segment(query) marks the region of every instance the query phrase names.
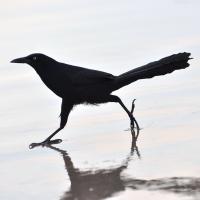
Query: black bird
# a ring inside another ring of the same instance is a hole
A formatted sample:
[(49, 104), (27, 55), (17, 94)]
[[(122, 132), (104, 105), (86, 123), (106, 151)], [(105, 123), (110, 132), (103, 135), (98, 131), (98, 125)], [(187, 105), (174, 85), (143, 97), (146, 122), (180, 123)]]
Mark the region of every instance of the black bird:
[(111, 94), (112, 92), (117, 90), (127, 85), (140, 79), (144, 79), (162, 75), (173, 72), (175, 70), (183, 69), (189, 66), (188, 60), (189, 60), (190, 53), (183, 52), (185, 53), (180, 53), (169, 56), (143, 66), (131, 70), (118, 76), (115, 76), (109, 73), (104, 72), (75, 66), (59, 62), (43, 54), (38, 53), (32, 54), (26, 57), (18, 58), (11, 61), (13, 63), (26, 63), (33, 67), (47, 87), (53, 91), (57, 95), (62, 98), (60, 127), (47, 138), (43, 142), (30, 144), (30, 148), (39, 145), (44, 145), (52, 143), (51, 138), (61, 130), (65, 127), (70, 112), (75, 105), (82, 104), (98, 104), (110, 102), (115, 102), (119, 103), (128, 115), (130, 119), (132, 125), (136, 122), (137, 128), (138, 125), (132, 114), (125, 106), (119, 97)]

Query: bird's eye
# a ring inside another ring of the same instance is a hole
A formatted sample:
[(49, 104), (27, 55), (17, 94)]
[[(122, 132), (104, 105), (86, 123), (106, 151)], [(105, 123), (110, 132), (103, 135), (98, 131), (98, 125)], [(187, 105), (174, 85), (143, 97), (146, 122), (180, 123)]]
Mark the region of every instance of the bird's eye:
[(37, 57), (35, 56), (34, 55), (33, 60), (37, 60)]

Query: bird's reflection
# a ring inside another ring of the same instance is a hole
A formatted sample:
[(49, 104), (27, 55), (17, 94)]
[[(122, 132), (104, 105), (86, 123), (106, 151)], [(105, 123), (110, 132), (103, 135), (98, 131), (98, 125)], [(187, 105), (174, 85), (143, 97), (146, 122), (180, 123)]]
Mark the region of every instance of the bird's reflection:
[(200, 178), (190, 177), (175, 177), (165, 178), (150, 180), (130, 178), (125, 176), (122, 176), (122, 172), (127, 169), (130, 162), (133, 156), (140, 158), (140, 153), (138, 148), (136, 144), (136, 138), (133, 137), (132, 140), (130, 151), (121, 165), (114, 168), (103, 169), (99, 170), (90, 170), (84, 171), (74, 166), (72, 159), (66, 151), (60, 149), (53, 146), (46, 146), (49, 148), (58, 152), (62, 155), (64, 161), (65, 167), (69, 177), (71, 184), (71, 188), (62, 195), (61, 200), (95, 200), (104, 199), (112, 196), (118, 192), (124, 191), (127, 187), (133, 190), (155, 190), (172, 192), (181, 194), (190, 195), (200, 195)]
[(140, 153), (136, 144), (136, 140), (133, 138), (131, 145), (130, 151), (125, 160), (121, 164), (121, 165), (115, 168), (97, 170), (93, 170), (81, 171), (81, 169), (75, 167), (71, 158), (67, 152), (53, 146), (49, 146), (47, 147), (58, 152), (62, 155), (65, 165), (71, 184), (70, 190), (66, 192), (61, 199), (64, 200), (86, 200), (84, 199), (91, 200), (104, 199), (104, 198), (112, 196), (114, 193), (122, 191), (125, 189), (124, 181), (121, 177), (121, 173), (127, 168), (132, 156), (136, 155), (140, 158)]

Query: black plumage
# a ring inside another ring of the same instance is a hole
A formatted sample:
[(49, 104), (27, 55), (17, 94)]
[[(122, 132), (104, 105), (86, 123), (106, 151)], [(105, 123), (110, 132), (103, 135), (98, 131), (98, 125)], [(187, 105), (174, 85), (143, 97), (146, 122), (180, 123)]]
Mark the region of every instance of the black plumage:
[(57, 95), (62, 98), (61, 113), (60, 115), (61, 117), (60, 127), (44, 141), (40, 143), (34, 143), (37, 144), (41, 144), (43, 145), (49, 143), (51, 138), (58, 132), (63, 129), (67, 122), (68, 116), (73, 106), (84, 103), (89, 104), (98, 104), (110, 102), (117, 102), (121, 105), (128, 115), (130, 119), (132, 125), (134, 122), (134, 118), (131, 112), (124, 105), (119, 97), (111, 94), (112, 92), (121, 88), (131, 83), (141, 79), (145, 79), (167, 74), (172, 72), (176, 70), (183, 69), (189, 66), (188, 60), (189, 60), (190, 53), (183, 53), (175, 54), (157, 61), (148, 64), (131, 70), (118, 76), (113, 75), (105, 72), (84, 68), (71, 65), (59, 62), (43, 54), (38, 53), (29, 55), (29, 56), (16, 59), (13, 60), (12, 63), (26, 63), (32, 66), (38, 74), (47, 87), (51, 90)]

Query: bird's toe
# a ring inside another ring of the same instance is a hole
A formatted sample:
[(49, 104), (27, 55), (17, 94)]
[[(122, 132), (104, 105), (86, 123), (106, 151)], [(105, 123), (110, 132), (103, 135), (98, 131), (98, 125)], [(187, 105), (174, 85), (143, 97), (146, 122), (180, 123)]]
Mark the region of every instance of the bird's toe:
[(38, 143), (31, 143), (29, 146), (30, 149), (32, 149), (39, 146), (43, 146), (42, 147), (54, 144), (58, 144), (62, 142), (62, 140), (60, 139), (57, 139), (53, 140), (46, 140), (42, 142)]
[(62, 142), (62, 140), (60, 139), (56, 139), (48, 141), (48, 143), (46, 145), (58, 144)]
[(36, 147), (41, 145), (41, 143), (32, 143), (29, 145), (29, 149), (32, 149)]

